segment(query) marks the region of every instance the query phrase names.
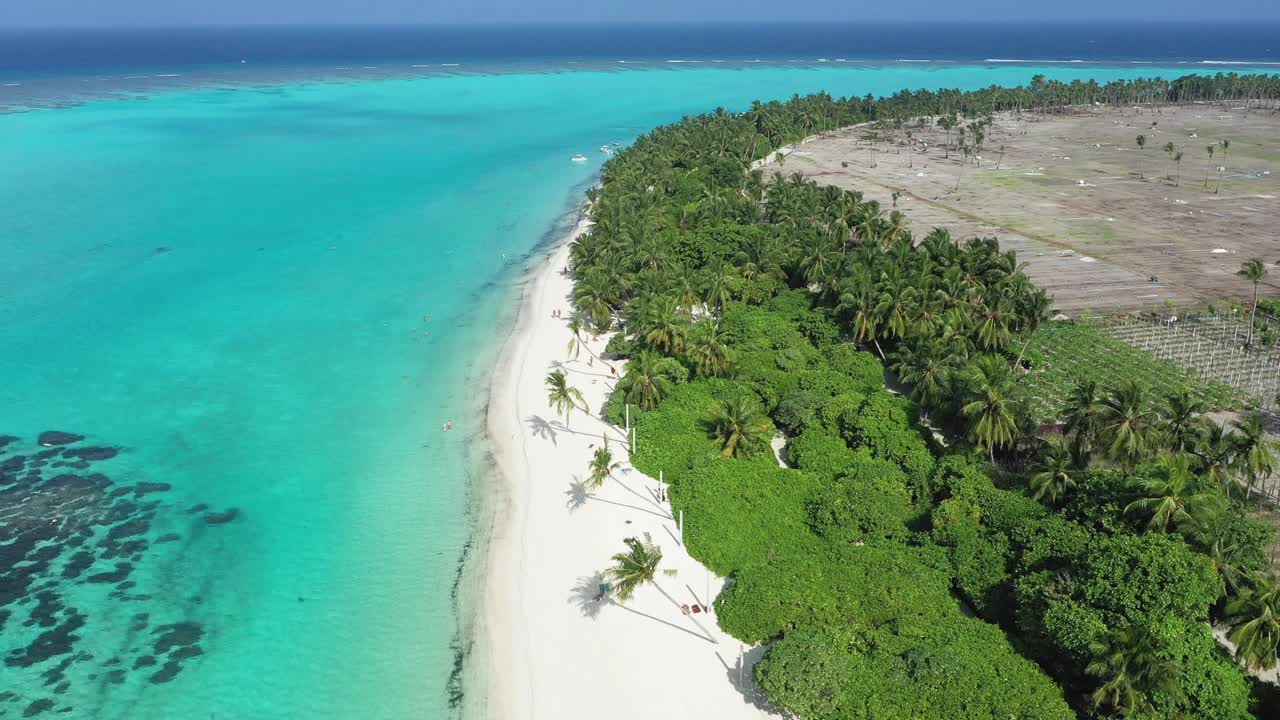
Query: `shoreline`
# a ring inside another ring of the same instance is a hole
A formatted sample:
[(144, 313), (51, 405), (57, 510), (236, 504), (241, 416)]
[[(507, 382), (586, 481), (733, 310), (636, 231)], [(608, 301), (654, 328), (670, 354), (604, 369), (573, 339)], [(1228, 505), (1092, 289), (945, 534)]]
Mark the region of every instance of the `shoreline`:
[(462, 717), (469, 719), (510, 717), (509, 697), (502, 685), (495, 661), (510, 642), (494, 625), (495, 613), (500, 613), (505, 588), (500, 540), (510, 528), (514, 513), (513, 485), (501, 457), (503, 444), (511, 442), (510, 429), (505, 439), (502, 434), (507, 425), (496, 411), (499, 400), (510, 396), (518, 383), (520, 362), (503, 365), (503, 358), (519, 358), (529, 336), (539, 325), (532, 315), (531, 300), (545, 284), (571, 241), (590, 227), (586, 205), (577, 209), (578, 218), (570, 229), (554, 240), (544, 256), (543, 266), (524, 272), (519, 282), (518, 304), (506, 336), (498, 345), (498, 361), (492, 368), (478, 419), (482, 422), (483, 466), (490, 477), (473, 485), (476, 495), (472, 504), (474, 523), (468, 557), (463, 558), (463, 599), (459, 604), (468, 617), (459, 616), (459, 639), (466, 644), (464, 655)]
[[(580, 359), (565, 360), (570, 334), (565, 318), (552, 318), (552, 310), (570, 311), (571, 278), (563, 274), (572, 240), (591, 226), (584, 209), (572, 231), (559, 238), (525, 278), (518, 313), (490, 381), (484, 421), (493, 479), (478, 491), (473, 559), (469, 571), (470, 623), (462, 623), (466, 663), (462, 716), (469, 718), (578, 718), (609, 708), (610, 716), (648, 720), (653, 717), (701, 715), (726, 719), (774, 717), (758, 703), (749, 669), (763, 649), (750, 649), (720, 631), (712, 612), (685, 616), (672, 602), (708, 605), (725, 583), (686, 554), (668, 506), (658, 501), (658, 483), (630, 467), (622, 431), (597, 417), (614, 380), (598, 359), (610, 335), (587, 339)], [(663, 566), (677, 571), (675, 578), (660, 577), (661, 590), (644, 586), (627, 604), (592, 600), (611, 555), (623, 549), (622, 539), (648, 532), (664, 552)], [(559, 366), (585, 397), (590, 413), (573, 413), (567, 426), (547, 405), (543, 377)], [(602, 487), (587, 494), (577, 485), (601, 437), (605, 435), (620, 469)], [(611, 361), (620, 378), (626, 363)], [(635, 698), (620, 707), (618, 697)]]

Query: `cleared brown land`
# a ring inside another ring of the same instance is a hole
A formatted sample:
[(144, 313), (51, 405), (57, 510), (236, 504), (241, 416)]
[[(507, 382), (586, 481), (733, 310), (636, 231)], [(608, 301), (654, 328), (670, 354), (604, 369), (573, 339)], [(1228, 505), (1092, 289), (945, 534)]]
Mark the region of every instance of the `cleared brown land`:
[[(1260, 256), (1273, 268), (1261, 294), (1280, 297), (1280, 273), (1273, 266), (1280, 258), (1280, 113), (1213, 104), (1118, 110), (1101, 108), (1048, 117), (1000, 115), (987, 133), (981, 159), (962, 165), (960, 153), (943, 151), (947, 133), (936, 127), (912, 130), (915, 140), (928, 143), (927, 152), (909, 151), (904, 130), (889, 137), (863, 126), (830, 133), (796, 147), (780, 169), (787, 174), (798, 171), (819, 182), (857, 190), (891, 210), (893, 191), (901, 192), (896, 208), (905, 213), (918, 237), (934, 227), (948, 228), (954, 237), (994, 236), (1027, 263), (1029, 276), (1054, 294), (1058, 311), (1073, 315), (1148, 308), (1170, 301), (1181, 307), (1225, 299), (1249, 299), (1252, 285), (1235, 274), (1244, 258)], [(1163, 148), (1170, 141), (1184, 153), (1179, 183), (1177, 166)], [(1139, 152), (1135, 140), (1140, 133), (1147, 137), (1147, 147)], [(1219, 139), (1231, 140), (1224, 160)], [(1204, 146), (1217, 145), (1211, 162)]]

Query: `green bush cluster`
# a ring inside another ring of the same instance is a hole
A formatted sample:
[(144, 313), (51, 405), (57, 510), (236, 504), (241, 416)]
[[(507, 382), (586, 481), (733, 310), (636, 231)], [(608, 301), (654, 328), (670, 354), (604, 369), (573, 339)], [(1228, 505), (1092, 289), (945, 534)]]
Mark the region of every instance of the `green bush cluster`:
[[(809, 308), (796, 293), (785, 293), (758, 306), (733, 303), (724, 309), (725, 328), (738, 359), (734, 379), (699, 379), (677, 387), (656, 409), (631, 418), (637, 428), (636, 467), (670, 482), (673, 508), (684, 513), (684, 540), (690, 552), (714, 571), (733, 578), (716, 602), (717, 618), (724, 630), (745, 642), (771, 644), (755, 673), (772, 700), (806, 717), (912, 719), (936, 707), (968, 717), (1071, 717), (1060, 692), (1033, 663), (1019, 656), (998, 628), (967, 615), (951, 593), (956, 581), (974, 588), (1006, 587), (1005, 551), (969, 543), (953, 546), (932, 543), (926, 533), (935, 501), (931, 488), (937, 477), (960, 502), (972, 503), (967, 522), (977, 534), (983, 507), (1001, 529), (1014, 524), (991, 483), (966, 457), (938, 466), (913, 421), (911, 402), (884, 391), (882, 366), (875, 358), (846, 344), (827, 344), (820, 333), (802, 334), (792, 322)], [(787, 447), (788, 469), (766, 454), (743, 458), (723, 458), (708, 435), (708, 423), (720, 401), (746, 391), (763, 398), (775, 423), (792, 434)]]

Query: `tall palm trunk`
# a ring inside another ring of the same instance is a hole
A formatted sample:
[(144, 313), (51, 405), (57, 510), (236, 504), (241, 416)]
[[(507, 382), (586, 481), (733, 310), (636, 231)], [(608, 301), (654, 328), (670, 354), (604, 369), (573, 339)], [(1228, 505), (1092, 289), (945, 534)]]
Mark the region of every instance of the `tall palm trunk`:
[(1253, 304), (1251, 312), (1247, 338), (1246, 347), (1251, 347), (1257, 308), (1258, 286), (1258, 281), (1254, 281)]
[(1028, 337), (1019, 353), (1015, 366), (1016, 367), (1020, 368), (1023, 357), (1025, 352), (1028, 348), (1032, 338), (1033, 333), (1028, 335)]

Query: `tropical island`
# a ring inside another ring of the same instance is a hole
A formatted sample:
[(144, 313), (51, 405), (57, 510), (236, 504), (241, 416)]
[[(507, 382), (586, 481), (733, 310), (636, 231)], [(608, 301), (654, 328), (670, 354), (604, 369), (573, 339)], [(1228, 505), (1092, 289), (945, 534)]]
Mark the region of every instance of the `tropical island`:
[[(802, 140), (896, 129), (899, 139), (877, 138), (882, 152), (978, 155), (989, 130), (1010, 114), (1061, 115), (1076, 109), (1264, 103), (1280, 100), (1280, 76), (1219, 75), (1097, 84), (1038, 81), (1028, 86), (843, 99), (821, 94), (695, 117), (647, 133), (607, 162), (572, 242), (556, 249), (527, 290), (521, 327), (509, 343), (511, 367), (494, 381), (489, 417), (504, 476), (481, 644), (498, 667), (490, 714), (515, 718), (598, 706), (633, 681), (643, 690), (619, 712), (625, 716), (791, 716), (808, 719), (985, 718), (1262, 718), (1277, 712), (1274, 672), (1280, 641), (1280, 588), (1275, 577), (1273, 533), (1259, 505), (1260, 489), (1276, 471), (1274, 398), (1256, 394), (1268, 384), (1216, 379), (1055, 311), (1054, 298), (994, 236), (958, 237), (941, 228), (913, 234), (909, 217), (853, 190), (787, 172)], [(1269, 326), (1255, 335), (1259, 289), (1280, 257), (1248, 257), (1237, 262), (1249, 330), (1241, 352), (1267, 360)], [(921, 150), (903, 127), (969, 138)], [(570, 574), (572, 587), (543, 588)]]

